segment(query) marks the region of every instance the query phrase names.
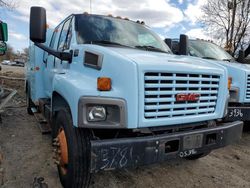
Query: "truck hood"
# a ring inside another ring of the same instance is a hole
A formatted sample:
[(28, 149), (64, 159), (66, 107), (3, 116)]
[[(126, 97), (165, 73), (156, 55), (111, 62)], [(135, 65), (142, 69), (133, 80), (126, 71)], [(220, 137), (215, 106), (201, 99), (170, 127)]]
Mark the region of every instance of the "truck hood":
[(171, 64), (190, 67), (190, 69), (209, 69), (218, 70), (219, 67), (223, 67), (217, 64), (212, 64), (203, 59), (195, 58), (187, 56), (181, 56), (170, 54), (158, 52), (147, 51), (136, 49), (121, 48), (113, 47), (109, 47), (109, 49), (133, 61), (139, 65), (146, 65), (144, 66), (151, 65), (151, 67), (153, 63), (156, 65), (164, 65)]
[(250, 72), (250, 65), (246, 64), (242, 64), (235, 61), (230, 62), (226, 61), (221, 61), (213, 60), (214, 62), (219, 63), (219, 64), (228, 68), (241, 70), (244, 71)]

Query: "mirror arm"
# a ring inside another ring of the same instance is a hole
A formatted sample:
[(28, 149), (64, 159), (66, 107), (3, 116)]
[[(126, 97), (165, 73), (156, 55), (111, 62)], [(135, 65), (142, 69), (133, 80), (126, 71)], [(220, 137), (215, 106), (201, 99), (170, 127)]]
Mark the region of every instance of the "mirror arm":
[(46, 46), (46, 45), (39, 43), (34, 43), (36, 46), (42, 49), (52, 55), (58, 58), (63, 61), (69, 61), (70, 64), (72, 60), (72, 53), (67, 52), (63, 52), (57, 51), (51, 48)]

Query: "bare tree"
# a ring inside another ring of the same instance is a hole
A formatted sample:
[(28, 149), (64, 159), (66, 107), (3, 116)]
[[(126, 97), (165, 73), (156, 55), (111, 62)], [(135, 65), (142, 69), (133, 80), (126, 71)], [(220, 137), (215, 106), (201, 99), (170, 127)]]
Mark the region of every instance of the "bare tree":
[(0, 7), (3, 7), (12, 9), (16, 7), (16, 1), (14, 0), (0, 0)]
[(199, 19), (204, 25), (207, 30), (212, 34), (214, 38), (220, 41), (224, 44), (225, 49), (230, 52), (234, 56), (237, 49), (242, 48), (249, 42), (250, 36), (250, 0), (210, 0), (202, 7), (203, 17)]
[(8, 48), (4, 56), (0, 56), (0, 62), (6, 59), (9, 60), (14, 60), (15, 54), (13, 47), (9, 46), (8, 47)]

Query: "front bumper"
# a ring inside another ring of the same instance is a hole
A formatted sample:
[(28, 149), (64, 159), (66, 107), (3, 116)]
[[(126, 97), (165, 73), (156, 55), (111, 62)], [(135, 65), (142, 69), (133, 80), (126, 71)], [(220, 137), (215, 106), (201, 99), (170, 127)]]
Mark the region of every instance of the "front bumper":
[[(179, 157), (184, 157), (211, 151), (212, 150), (220, 148), (239, 140), (242, 134), (243, 122), (238, 121), (236, 122), (224, 123), (220, 126), (211, 128), (207, 128), (161, 135), (153, 136), (148, 136), (132, 138), (125, 138), (101, 140), (95, 140), (91, 141), (91, 172), (97, 172), (101, 170), (110, 170), (130, 167), (134, 167), (151, 164)], [(202, 135), (201, 143), (198, 147), (192, 148), (188, 148), (188, 138), (197, 135)]]
[(232, 106), (228, 107), (228, 111), (227, 115), (224, 120), (227, 121), (250, 121), (250, 105), (246, 106), (234, 106), (236, 107)]

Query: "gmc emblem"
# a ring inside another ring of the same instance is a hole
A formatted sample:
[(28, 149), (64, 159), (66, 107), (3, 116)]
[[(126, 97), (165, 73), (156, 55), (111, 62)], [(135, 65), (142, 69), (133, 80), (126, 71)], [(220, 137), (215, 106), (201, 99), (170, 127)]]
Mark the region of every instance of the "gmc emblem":
[(175, 98), (177, 99), (175, 100), (179, 102), (184, 101), (198, 101), (200, 97), (200, 94), (192, 93), (188, 93), (186, 94), (176, 94)]

